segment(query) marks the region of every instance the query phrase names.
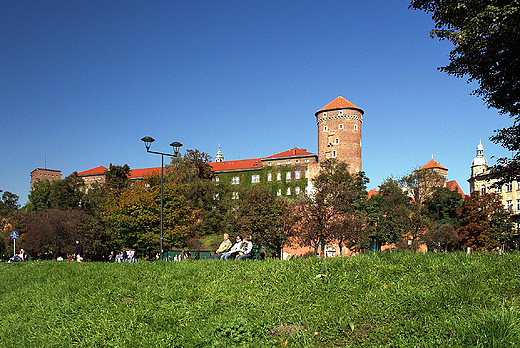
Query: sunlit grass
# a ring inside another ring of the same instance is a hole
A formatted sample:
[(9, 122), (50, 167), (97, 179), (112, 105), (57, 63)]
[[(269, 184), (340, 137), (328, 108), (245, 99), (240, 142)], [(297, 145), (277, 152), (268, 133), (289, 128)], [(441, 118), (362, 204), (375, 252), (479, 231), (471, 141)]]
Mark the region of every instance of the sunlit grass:
[(99, 263), (37, 262), (0, 264), (0, 343), (7, 347), (207, 347), (213, 346), (290, 347), (376, 347), (380, 346), (421, 347), (457, 346), (512, 347), (520, 344), (518, 301), (520, 290), (520, 256), (516, 254), (507, 255), (424, 254), (396, 253), (364, 255), (350, 258), (279, 260), (260, 262), (187, 261), (167, 263), (107, 264)]

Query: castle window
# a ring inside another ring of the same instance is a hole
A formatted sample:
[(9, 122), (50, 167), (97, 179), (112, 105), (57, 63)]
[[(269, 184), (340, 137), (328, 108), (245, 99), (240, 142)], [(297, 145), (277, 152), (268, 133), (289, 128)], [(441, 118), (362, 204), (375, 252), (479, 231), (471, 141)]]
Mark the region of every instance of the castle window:
[(343, 124), (339, 124), (339, 128), (338, 126), (339, 129), (344, 129), (344, 125)]
[(286, 164), (290, 164), (291, 163), (289, 159), (288, 161), (287, 159)]
[(286, 180), (291, 180), (291, 172), (287, 172), (286, 175)]
[(272, 181), (272, 173), (268, 173), (267, 181), (268, 179), (268, 181)]
[(277, 173), (277, 180), (280, 181), (281, 179), (281, 173), (279, 173), (281, 172)]
[(497, 187), (496, 192), (498, 193), (502, 193), (502, 186), (498, 186), (500, 187)]
[(517, 207), (516, 205), (516, 211), (519, 212), (520, 212), (520, 199), (517, 199), (516, 203)]
[(507, 200), (506, 203), (506, 207), (508, 211), (512, 211), (513, 209), (513, 201), (511, 200)]
[(281, 196), (281, 189), (278, 189), (277, 194), (277, 196)]
[(517, 184), (517, 190), (520, 190), (520, 181), (518, 181)]
[(510, 182), (506, 184), (506, 190), (507, 192), (511, 192), (512, 190), (512, 182)]
[(277, 165), (281, 165), (281, 162), (279, 161), (278, 160)]
[(272, 162), (268, 162), (268, 166), (272, 166)]
[(481, 188), (481, 193), (484, 194), (486, 193), (486, 186), (483, 185)]
[(295, 187), (295, 194), (298, 195), (300, 194), (300, 187)]
[(295, 164), (300, 164), (300, 160), (298, 158), (296, 161), (295, 159)]
[(238, 177), (233, 177), (232, 180), (232, 184), (239, 184), (240, 182), (240, 178)]
[(356, 125), (354, 125), (354, 130), (357, 131), (358, 130), (358, 126)]
[(326, 116), (327, 118), (327, 114), (325, 111), (323, 114), (324, 119)]
[(309, 163), (311, 161), (309, 159), (305, 159), (305, 163)]
[(327, 126), (323, 126), (323, 132), (327, 132), (328, 131), (328, 127)]
[(252, 175), (252, 183), (260, 183), (260, 175)]
[(337, 154), (336, 150), (333, 150), (332, 152), (332, 156), (334, 159), (337, 155)]
[(339, 138), (335, 138), (335, 144), (339, 144), (340, 142)]
[(233, 192), (232, 195), (232, 199), (236, 200), (234, 199), (239, 199), (239, 195), (238, 192)]
[(309, 170), (305, 170), (305, 178), (308, 178), (309, 176)]
[(219, 182), (219, 177), (218, 176), (214, 179), (216, 181), (214, 182)]
[(298, 180), (300, 179), (300, 171), (295, 171), (295, 179)]
[(287, 189), (287, 194), (288, 196), (291, 195), (291, 189), (289, 186)]
[(338, 115), (343, 115), (343, 110), (339, 110), (338, 113)]

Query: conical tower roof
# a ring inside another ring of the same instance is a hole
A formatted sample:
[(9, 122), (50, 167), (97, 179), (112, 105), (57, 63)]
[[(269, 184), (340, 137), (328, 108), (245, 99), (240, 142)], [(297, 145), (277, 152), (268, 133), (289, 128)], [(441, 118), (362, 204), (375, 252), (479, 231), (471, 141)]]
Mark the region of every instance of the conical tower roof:
[(324, 107), (315, 113), (316, 117), (318, 113), (325, 111), (339, 109), (344, 109), (346, 108), (351, 109), (355, 109), (359, 111), (363, 114), (365, 114), (363, 110), (347, 100), (343, 97), (340, 95), (335, 99)]

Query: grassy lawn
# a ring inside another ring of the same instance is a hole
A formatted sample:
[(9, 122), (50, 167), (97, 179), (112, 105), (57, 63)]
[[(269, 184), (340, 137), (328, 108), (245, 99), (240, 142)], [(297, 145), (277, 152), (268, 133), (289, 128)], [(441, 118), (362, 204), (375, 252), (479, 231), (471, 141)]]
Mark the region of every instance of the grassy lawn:
[(146, 262), (126, 264), (55, 262), (0, 263), (0, 345), (4, 347), (294, 347), (520, 347), (520, 254), (428, 254), (394, 253), (365, 255), (350, 258), (279, 260), (246, 262), (220, 261)]

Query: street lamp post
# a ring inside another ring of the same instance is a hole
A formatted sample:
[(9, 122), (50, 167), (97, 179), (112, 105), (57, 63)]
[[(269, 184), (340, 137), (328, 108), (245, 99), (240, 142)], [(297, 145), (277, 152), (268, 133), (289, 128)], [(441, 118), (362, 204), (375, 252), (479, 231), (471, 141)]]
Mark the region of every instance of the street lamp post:
[(146, 136), (141, 139), (145, 144), (146, 149), (148, 153), (151, 153), (161, 155), (161, 191), (160, 206), (161, 204), (160, 211), (160, 259), (163, 260), (163, 200), (163, 188), (164, 166), (164, 156), (178, 157), (180, 148), (182, 144), (178, 142), (174, 142), (169, 145), (173, 147), (173, 154), (158, 152), (150, 150), (151, 144), (155, 141), (152, 137)]
[(436, 204), (437, 212), (437, 231), (438, 236), (437, 249), (439, 253), (440, 251), (440, 240), (439, 223), (439, 210), (440, 204)]

